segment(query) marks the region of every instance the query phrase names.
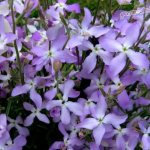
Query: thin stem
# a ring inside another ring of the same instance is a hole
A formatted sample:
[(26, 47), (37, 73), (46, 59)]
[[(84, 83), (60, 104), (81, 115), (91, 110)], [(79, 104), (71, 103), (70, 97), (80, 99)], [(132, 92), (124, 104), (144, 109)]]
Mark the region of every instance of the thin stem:
[(95, 24), (96, 19), (100, 5), (100, 0), (98, 0), (97, 5), (97, 6), (94, 16), (92, 24)]
[(13, 32), (15, 35), (16, 29), (16, 25), (14, 15), (13, 4), (13, 0), (11, 0), (10, 6), (11, 10), (12, 21), (13, 25)]
[(61, 13), (60, 16), (61, 20), (64, 25), (65, 26), (68, 37), (62, 49), (63, 50), (64, 50), (70, 38), (70, 30), (66, 21), (63, 15)]
[(78, 47), (76, 47), (76, 52), (78, 65), (78, 71), (80, 68), (80, 59)]
[(7, 117), (9, 115), (12, 103), (12, 99), (9, 99), (8, 104), (6, 110)]
[(108, 8), (109, 6), (108, 10), (109, 22), (112, 16), (111, 14), (112, 6), (112, 0), (109, 0)]
[[(18, 49), (16, 39), (14, 42), (14, 46), (16, 53), (16, 58), (19, 70), (20, 77), (22, 85), (24, 82), (24, 78), (23, 77), (21, 63), (19, 55), (19, 50)], [(13, 4), (13, 0), (11, 0), (10, 6), (11, 10), (12, 21), (13, 25), (13, 33), (16, 34), (16, 25), (14, 15)]]
[(24, 84), (24, 79), (22, 71), (22, 67), (19, 55), (19, 50), (18, 49), (16, 39), (14, 42), (15, 52), (16, 50), (16, 54), (17, 58), (16, 56), (17, 60), (19, 71), (21, 82), (21, 84)]

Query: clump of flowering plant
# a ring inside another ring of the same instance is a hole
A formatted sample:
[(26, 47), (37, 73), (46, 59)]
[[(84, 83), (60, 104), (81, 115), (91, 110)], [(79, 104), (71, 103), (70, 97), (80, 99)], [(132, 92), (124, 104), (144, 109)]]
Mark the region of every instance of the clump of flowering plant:
[[(146, 150), (150, 150), (150, 22), (150, 18), (148, 10), (149, 4), (147, 0), (143, 1), (119, 0), (107, 0), (109, 1), (97, 0), (95, 3), (93, 12), (88, 7), (82, 8), (77, 2), (71, 3), (66, 0), (5, 0), (0, 2), (0, 19), (1, 23), (0, 34), (0, 150), (39, 150), (99, 150), (104, 149), (127, 150), (141, 149)], [(135, 14), (127, 12), (130, 10), (137, 13)], [(144, 10), (138, 14), (138, 10)]]

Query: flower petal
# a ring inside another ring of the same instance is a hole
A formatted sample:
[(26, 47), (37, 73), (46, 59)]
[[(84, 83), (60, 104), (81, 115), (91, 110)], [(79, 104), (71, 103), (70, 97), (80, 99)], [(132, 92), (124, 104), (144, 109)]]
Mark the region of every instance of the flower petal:
[(100, 124), (102, 125), (100, 125), (93, 130), (93, 136), (95, 140), (96, 145), (99, 146), (100, 146), (102, 139), (105, 133), (105, 129), (104, 125)]
[(89, 31), (90, 35), (92, 35), (97, 38), (107, 33), (110, 29), (99, 26), (94, 26), (90, 28)]
[(51, 110), (53, 108), (57, 106), (61, 106), (60, 107), (62, 106), (62, 101), (60, 100), (51, 100), (53, 101), (49, 101), (49, 102), (45, 104), (45, 106), (47, 110)]
[(38, 119), (43, 122), (48, 124), (49, 123), (49, 119), (48, 118), (45, 114), (39, 113), (38, 112), (37, 117)]
[(70, 114), (69, 110), (65, 107), (67, 106), (62, 106), (61, 113), (61, 120), (63, 124), (69, 124), (70, 122), (71, 117), (70, 119)]
[(82, 112), (83, 109), (81, 105), (79, 103), (75, 102), (68, 102), (65, 104), (70, 111), (79, 116), (83, 115), (83, 110)]
[(139, 23), (135, 22), (136, 23), (131, 24), (127, 30), (126, 33), (126, 41), (127, 45), (128, 45), (132, 46), (138, 39), (139, 34), (141, 26)]
[(30, 97), (31, 99), (35, 104), (38, 108), (41, 108), (42, 104), (42, 96), (41, 98), (40, 93), (39, 95), (33, 87), (30, 91)]
[(96, 58), (96, 54), (92, 52), (89, 56), (86, 57), (85, 61), (84, 61), (82, 66), (83, 68), (83, 70), (82, 71), (88, 74), (92, 72), (96, 65), (97, 59)]
[(125, 142), (125, 141), (122, 135), (117, 135), (116, 140), (116, 145), (118, 149), (121, 149), (126, 147)]
[(142, 138), (142, 140), (143, 150), (148, 150), (150, 147), (150, 136), (149, 138), (148, 134), (144, 134)]
[(74, 82), (72, 80), (68, 80), (64, 83), (64, 87), (63, 94), (64, 92), (63, 98), (64, 100), (68, 100), (68, 97), (70, 92), (73, 88), (74, 86)]
[(105, 38), (101, 38), (99, 42), (100, 42), (101, 46), (107, 51), (112, 52), (117, 52), (122, 50), (122, 45), (117, 41), (113, 39)]
[(24, 86), (21, 85), (19, 85), (15, 87), (12, 92), (12, 96), (15, 96), (23, 94), (28, 92), (29, 89), (27, 85), (22, 85)]
[(58, 89), (54, 88), (50, 90), (45, 93), (44, 96), (47, 100), (52, 100), (55, 96), (57, 94), (57, 90)]
[(118, 116), (114, 114), (110, 113), (111, 114), (106, 115), (103, 121), (103, 122), (107, 124), (111, 124), (115, 127), (118, 128), (120, 124), (124, 123), (126, 121), (127, 117), (128, 116)]
[(25, 145), (26, 143), (27, 142), (25, 137), (21, 135), (20, 135), (16, 137), (14, 141), (14, 144), (15, 142), (17, 146), (21, 146), (20, 147)]
[(82, 36), (78, 35), (72, 35), (67, 44), (66, 47), (71, 49), (82, 44), (83, 38)]
[(23, 105), (25, 109), (26, 110), (30, 111), (34, 108), (33, 105), (29, 104), (31, 103), (24, 102)]
[(35, 117), (35, 115), (31, 114), (28, 116), (27, 117), (24, 122), (24, 126), (30, 126), (32, 124)]
[(107, 109), (107, 105), (104, 97), (102, 96), (101, 95), (99, 102), (98, 101), (97, 106), (94, 113), (92, 115), (98, 119), (102, 118), (101, 119), (103, 118), (105, 114)]
[(85, 15), (83, 19), (82, 24), (83, 28), (86, 28), (86, 30), (92, 21), (92, 16), (90, 11), (88, 10), (90, 9), (84, 8), (84, 13)]
[(67, 6), (66, 10), (70, 12), (80, 13), (81, 11), (80, 12), (80, 8), (79, 4), (75, 4), (77, 3), (68, 5)]
[(0, 125), (5, 126), (7, 125), (7, 118), (5, 114), (0, 114)]
[(123, 109), (127, 109), (130, 105), (130, 100), (128, 95), (125, 89), (123, 92), (118, 95), (118, 100), (119, 104)]
[(101, 50), (98, 52), (98, 54), (102, 59), (106, 65), (110, 65), (111, 59), (112, 61), (112, 56), (110, 52)]
[(88, 118), (86, 119), (85, 119), (79, 124), (78, 125), (79, 128), (85, 128), (91, 130), (92, 130), (96, 127), (97, 127), (99, 123), (96, 119), (92, 118)]
[(115, 77), (116, 76), (122, 71), (126, 64), (126, 58), (125, 54), (121, 53), (119, 55), (112, 59), (111, 63), (110, 61), (109, 70), (109, 74), (112, 76), (110, 77)]
[(149, 67), (149, 63), (150, 65), (148, 58), (146, 57), (147, 56), (139, 52), (136, 52), (132, 50), (128, 50), (127, 53), (128, 56), (131, 62), (135, 65), (141, 68), (142, 68), (148, 69)]

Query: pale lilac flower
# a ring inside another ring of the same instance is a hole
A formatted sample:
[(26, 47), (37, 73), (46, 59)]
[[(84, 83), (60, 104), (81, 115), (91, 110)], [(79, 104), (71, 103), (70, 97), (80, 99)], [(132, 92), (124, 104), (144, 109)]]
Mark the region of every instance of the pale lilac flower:
[(17, 136), (13, 141), (11, 138), (7, 140), (6, 145), (5, 143), (5, 148), (9, 150), (17, 150), (15, 149), (19, 150), (22, 150), (22, 147), (25, 146), (26, 142), (27, 142), (25, 137), (21, 135)]
[(69, 137), (69, 135), (67, 133), (64, 137), (63, 141), (57, 141), (52, 144), (52, 146), (48, 149), (50, 150), (65, 149), (70, 150), (74, 150), (74, 146), (78, 145), (76, 146), (80, 146), (84, 143), (80, 143), (82, 142), (76, 138), (72, 137)]
[(74, 83), (72, 80), (67, 80), (64, 85), (62, 91), (63, 89), (63, 96), (61, 100), (52, 100), (47, 103), (46, 106), (47, 109), (50, 110), (54, 107), (58, 106), (61, 107), (61, 118), (60, 116), (62, 123), (67, 124), (69, 124), (71, 119), (70, 116), (70, 112), (72, 112), (77, 115), (80, 116), (82, 115), (82, 107), (79, 103), (75, 102), (72, 102), (67, 99), (70, 97), (77, 97), (78, 95), (79, 94), (73, 91)]
[(97, 103), (97, 107), (96, 111), (92, 114), (93, 118), (87, 118), (82, 121), (78, 126), (78, 127), (87, 129), (92, 130), (93, 130), (93, 136), (97, 145), (99, 146), (100, 145), (102, 140), (105, 133), (107, 132), (105, 128), (106, 128), (105, 125), (110, 124), (117, 128), (120, 124), (124, 123), (127, 118), (127, 116), (118, 116), (114, 114), (111, 113), (106, 115), (105, 113), (106, 113), (107, 106), (105, 100), (103, 96), (101, 96), (101, 98), (98, 104)]
[(12, 96), (15, 96), (27, 93), (28, 91), (30, 94), (30, 98), (31, 98), (34, 103), (35, 101), (35, 103), (37, 107), (41, 107), (42, 103), (42, 99), (40, 95), (40, 94), (37, 93), (35, 87), (36, 89), (36, 87), (40, 81), (42, 79), (38, 78), (34, 78), (36, 79), (31, 80), (33, 79), (27, 79), (25, 84), (23, 85), (19, 85), (14, 88), (12, 92)]
[(149, 137), (150, 132), (150, 128), (147, 124), (146, 126), (146, 122), (141, 122), (143, 121), (139, 122), (139, 126), (143, 134), (141, 141), (143, 150), (148, 150), (150, 147), (150, 135)]
[(93, 18), (90, 12), (86, 7), (84, 10), (84, 13), (85, 15), (81, 23), (81, 25), (78, 25), (78, 22), (74, 20), (72, 20), (69, 22), (69, 26), (72, 30), (72, 35), (70, 39), (67, 44), (68, 49), (69, 48), (73, 48), (73, 47), (81, 45), (83, 41), (89, 40), (88, 39), (88, 38), (93, 36), (97, 38), (103, 35), (109, 31), (109, 28), (106, 27), (106, 28), (102, 26), (93, 26), (91, 25)]
[[(143, 54), (139, 52), (137, 52), (133, 49), (132, 48), (133, 45), (136, 41), (139, 34), (139, 25), (137, 24), (132, 24), (128, 29), (126, 33), (126, 37), (124, 39), (122, 38), (118, 40), (121, 40), (121, 44), (119, 41), (107, 38), (103, 39), (101, 42), (106, 50), (113, 52), (116, 52), (118, 55), (111, 60), (109, 67), (109, 73), (112, 77), (116, 76), (122, 71), (126, 64), (126, 62), (127, 56), (131, 62), (136, 66), (141, 68), (145, 68), (145, 69), (149, 68), (149, 61), (147, 57)], [(134, 28), (135, 35), (132, 34)], [(138, 60), (138, 61), (135, 60), (139, 59)], [(116, 67), (117, 66), (119, 67)]]
[(37, 0), (25, 0), (24, 9), (25, 16), (28, 17), (32, 11), (33, 10), (37, 7), (38, 7), (39, 3), (39, 1)]
[(70, 4), (66, 4), (67, 0), (57, 0), (57, 2), (53, 7), (60, 13), (64, 14), (64, 10), (69, 11), (67, 12), (71, 12), (80, 13), (80, 8), (79, 4), (76, 3), (72, 4), (68, 5)]
[(124, 109), (129, 109), (129, 111), (132, 107), (132, 101), (131, 103), (130, 98), (127, 93), (126, 90), (123, 90), (118, 96), (118, 102), (120, 106)]
[(8, 121), (11, 123), (8, 124), (8, 128), (9, 132), (12, 128), (16, 128), (18, 131), (20, 135), (27, 136), (29, 135), (29, 132), (27, 128), (20, 126), (23, 125), (23, 121), (21, 117), (19, 116), (15, 119), (17, 120), (12, 119), (8, 117)]
[(41, 106), (39, 109), (38, 107), (36, 108), (32, 105), (26, 102), (24, 103), (24, 107), (27, 111), (31, 111), (31, 114), (28, 116), (27, 117), (24, 121), (24, 125), (26, 126), (30, 126), (33, 122), (35, 117), (39, 119), (41, 121), (48, 124), (49, 122), (49, 121), (48, 117), (44, 114), (40, 112), (42, 110)]
[(135, 129), (129, 128), (123, 128), (119, 127), (115, 129), (114, 128), (113, 133), (116, 137), (116, 145), (117, 149), (126, 150), (124, 149), (129, 149), (134, 150), (136, 145), (137, 145), (139, 136), (137, 132), (135, 131), (133, 130)]
[[(94, 46), (92, 43), (88, 42), (84, 42), (83, 45), (85, 45), (89, 50), (90, 48), (91, 52), (89, 56), (88, 55), (82, 65), (83, 69), (83, 72), (89, 73), (88, 74), (92, 72), (95, 67), (97, 63), (97, 57), (101, 58), (104, 62), (106, 65), (110, 64), (110, 62), (112, 59), (112, 54), (111, 56), (110, 52), (106, 51), (103, 50), (100, 44), (98, 44)], [(91, 61), (91, 63), (89, 66), (89, 62)]]
[(96, 106), (96, 105), (99, 100), (99, 96), (100, 92), (99, 94), (96, 90), (96, 92), (92, 93), (90, 97), (87, 99), (80, 98), (78, 101), (83, 105), (83, 111), (85, 116), (89, 114), (90, 114), (94, 113)]
[[(38, 57), (33, 60), (33, 65), (36, 65), (36, 69), (37, 71), (41, 70), (44, 66), (50, 63), (52, 66), (52, 73), (54, 73), (54, 70), (53, 65), (55, 61), (58, 61), (70, 63), (76, 62), (76, 58), (72, 53), (67, 50), (65, 50), (63, 51), (62, 49), (66, 40), (65, 41), (65, 37), (61, 37), (60, 35), (60, 38), (53, 42), (51, 45), (50, 49), (49, 50), (49, 46), (47, 41), (43, 46), (39, 47), (34, 47), (32, 50), (32, 52)], [(59, 39), (59, 44), (58, 42)]]

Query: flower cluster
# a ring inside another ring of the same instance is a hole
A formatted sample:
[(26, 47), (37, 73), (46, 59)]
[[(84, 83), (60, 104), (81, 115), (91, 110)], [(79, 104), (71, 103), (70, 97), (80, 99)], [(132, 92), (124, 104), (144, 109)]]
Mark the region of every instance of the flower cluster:
[[(46, 0), (44, 4), (37, 0), (15, 0), (9, 1), (5, 0), (0, 3), (0, 20), (1, 24), (0, 33), (0, 150), (20, 150), (28, 144), (28, 137), (32, 136), (29, 126), (35, 126), (34, 122), (39, 121), (45, 124), (55, 125), (62, 136), (58, 142), (55, 138), (53, 143), (49, 146), (49, 150), (98, 150), (103, 149), (126, 150), (124, 149), (132, 150), (139, 148), (146, 150), (150, 150), (150, 24), (149, 15), (146, 13), (130, 16), (125, 16), (122, 20), (119, 14), (125, 10), (118, 10), (113, 13), (110, 11), (105, 13), (104, 18), (96, 12), (93, 16), (88, 8), (84, 8), (82, 13), (79, 4), (67, 4), (65, 0), (58, 0), (54, 3), (50, 3)], [(119, 4), (130, 3), (130, 1), (117, 0)], [(146, 2), (140, 1), (141, 7), (146, 8)]]

